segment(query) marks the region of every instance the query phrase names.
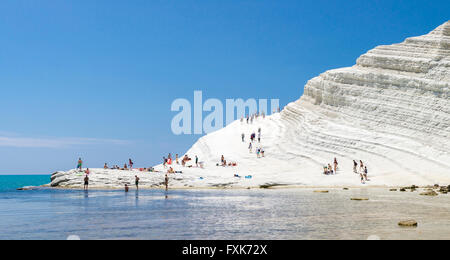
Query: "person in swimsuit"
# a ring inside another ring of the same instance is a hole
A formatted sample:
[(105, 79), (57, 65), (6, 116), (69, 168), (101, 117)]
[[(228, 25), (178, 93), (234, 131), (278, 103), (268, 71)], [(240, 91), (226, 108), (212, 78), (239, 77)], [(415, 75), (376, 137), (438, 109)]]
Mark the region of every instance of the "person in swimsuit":
[(169, 179), (168, 174), (166, 174), (165, 177), (165, 183), (166, 191), (168, 191)]
[(129, 160), (129, 165), (130, 171), (133, 167), (133, 163), (134, 164), (132, 160), (130, 158)]
[(139, 182), (140, 178), (136, 175), (135, 177), (135, 181), (136, 189), (139, 190)]
[(88, 190), (89, 181), (89, 177), (86, 175), (84, 179), (84, 190)]
[(127, 184), (125, 184), (125, 192), (128, 192), (129, 190), (129, 188)]
[(83, 162), (81, 158), (79, 158), (77, 168), (77, 170), (82, 171), (82, 166)]
[(334, 171), (336, 174), (338, 165), (337, 159), (338, 158), (334, 158)]

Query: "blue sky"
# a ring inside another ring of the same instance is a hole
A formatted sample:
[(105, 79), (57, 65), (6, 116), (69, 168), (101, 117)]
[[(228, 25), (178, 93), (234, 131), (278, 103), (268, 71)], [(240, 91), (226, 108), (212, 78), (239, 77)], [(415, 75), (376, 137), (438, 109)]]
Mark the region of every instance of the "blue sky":
[(83, 0), (70, 1), (48, 0), (31, 1), (13, 0), (1, 0), (0, 5), (0, 115), (0, 174), (34, 174), (74, 168), (80, 155), (89, 167), (102, 167), (103, 163), (124, 165), (128, 158), (133, 158), (138, 166), (150, 166), (159, 162), (168, 152), (183, 154), (199, 136), (191, 135), (174, 136), (170, 129), (171, 120), (176, 113), (170, 111), (171, 102), (177, 98), (193, 99), (193, 90), (202, 90), (205, 98), (279, 98), (282, 106), (299, 98), (307, 80), (329, 69), (353, 65), (359, 55), (378, 45), (400, 42), (407, 37), (425, 34), (450, 19), (450, 1), (429, 1), (277, 1), (255, 0), (250, 1), (188, 0), (171, 1), (145, 0), (122, 1), (108, 0), (103, 1)]

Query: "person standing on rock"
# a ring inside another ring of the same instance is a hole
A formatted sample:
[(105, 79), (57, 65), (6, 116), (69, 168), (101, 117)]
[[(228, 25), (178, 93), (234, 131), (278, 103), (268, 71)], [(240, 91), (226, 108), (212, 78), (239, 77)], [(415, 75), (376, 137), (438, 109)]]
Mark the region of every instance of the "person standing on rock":
[(129, 167), (131, 171), (133, 167), (134, 162), (133, 164), (133, 162), (130, 158), (129, 160)]
[(87, 174), (84, 179), (84, 190), (88, 190), (89, 180), (89, 178)]
[(77, 170), (79, 170), (81, 173), (82, 169), (82, 166), (83, 162), (81, 158), (80, 157), (78, 161)]
[(139, 182), (140, 178), (136, 175), (135, 176), (135, 181), (136, 189), (139, 190)]
[(195, 159), (196, 167), (198, 167), (198, 162), (199, 160), (197, 155), (196, 154)]

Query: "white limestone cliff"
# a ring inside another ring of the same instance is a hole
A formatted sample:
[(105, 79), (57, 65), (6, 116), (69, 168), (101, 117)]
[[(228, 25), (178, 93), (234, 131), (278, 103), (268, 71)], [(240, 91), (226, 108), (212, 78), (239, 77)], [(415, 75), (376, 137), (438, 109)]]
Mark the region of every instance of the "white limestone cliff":
[[(450, 184), (450, 20), (426, 35), (409, 38), (402, 43), (377, 47), (358, 58), (353, 67), (330, 70), (309, 81), (301, 98), (285, 107), (282, 112), (263, 119), (259, 117), (252, 125), (237, 121), (218, 131), (201, 138), (187, 153), (192, 158), (196, 155), (206, 164), (204, 169), (176, 166), (174, 170), (180, 170), (184, 173), (176, 175), (170, 185), (177, 187), (204, 187), (219, 186), (246, 187), (273, 184), (313, 186), (352, 186), (361, 185), (358, 176), (353, 173), (353, 160), (362, 160), (368, 167), (370, 180), (366, 185), (384, 185), (393, 186), (414, 184), (419, 185)], [(248, 151), (248, 142), (242, 143), (240, 134), (245, 133), (247, 137), (259, 128), (263, 129), (261, 145), (264, 149), (267, 157), (257, 159), (255, 154)], [(330, 176), (322, 174), (323, 166), (332, 162), (335, 157), (340, 161), (338, 174)], [(141, 179), (147, 180), (149, 188), (162, 182), (163, 174), (151, 173), (141, 174)], [(71, 173), (62, 172), (53, 180), (67, 185), (53, 185), (71, 187), (73, 182), (67, 181)], [(112, 180), (118, 175), (105, 172), (102, 178), (108, 179), (112, 186), (122, 186), (123, 181)], [(222, 154), (228, 162), (237, 162), (238, 167), (216, 167)], [(162, 166), (156, 166), (158, 170), (165, 171)], [(102, 186), (102, 180), (98, 179), (98, 187)], [(132, 179), (134, 173), (125, 173)], [(242, 178), (250, 174), (252, 179)], [(241, 178), (233, 177), (237, 173)]]

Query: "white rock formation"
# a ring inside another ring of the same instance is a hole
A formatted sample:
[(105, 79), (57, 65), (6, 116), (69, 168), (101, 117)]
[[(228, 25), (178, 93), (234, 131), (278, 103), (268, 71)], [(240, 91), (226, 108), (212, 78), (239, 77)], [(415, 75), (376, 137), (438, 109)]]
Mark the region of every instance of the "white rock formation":
[[(191, 157), (197, 155), (205, 164), (205, 169), (174, 167), (184, 172), (171, 181), (171, 185), (177, 187), (198, 187), (225, 186), (246, 187), (267, 184), (280, 184), (314, 186), (352, 186), (361, 185), (358, 176), (353, 173), (353, 160), (363, 160), (368, 167), (370, 181), (365, 185), (409, 185), (450, 184), (450, 20), (427, 35), (407, 39), (402, 43), (386, 46), (380, 46), (359, 57), (355, 66), (328, 71), (306, 83), (304, 94), (299, 100), (288, 105), (282, 112), (263, 119), (259, 117), (252, 125), (236, 121), (223, 129), (203, 137), (186, 153)], [(258, 128), (262, 129), (262, 146), (266, 152), (266, 158), (257, 159), (255, 154), (248, 151), (248, 142), (241, 143), (241, 134), (245, 133), (247, 137)], [(123, 182), (114, 178), (125, 175), (132, 181), (133, 173), (100, 173), (104, 170), (94, 170), (93, 179), (100, 186), (122, 186)], [(61, 172), (53, 181), (54, 187), (59, 182), (69, 187), (76, 186), (82, 182), (72, 174)], [(338, 175), (326, 176), (322, 174), (323, 166), (332, 162), (336, 156), (340, 164)], [(149, 187), (162, 182), (163, 173), (144, 173), (141, 178), (147, 181)], [(229, 161), (237, 161), (238, 167), (216, 167), (222, 154)], [(252, 179), (236, 178), (234, 174), (242, 176), (252, 175)], [(74, 177), (78, 182), (69, 181)], [(162, 165), (156, 168), (163, 171)]]

